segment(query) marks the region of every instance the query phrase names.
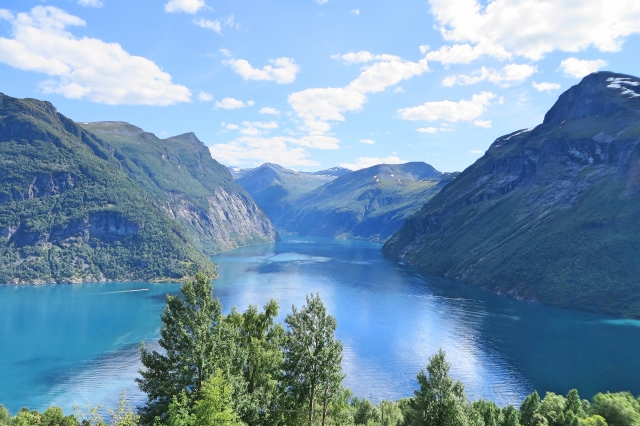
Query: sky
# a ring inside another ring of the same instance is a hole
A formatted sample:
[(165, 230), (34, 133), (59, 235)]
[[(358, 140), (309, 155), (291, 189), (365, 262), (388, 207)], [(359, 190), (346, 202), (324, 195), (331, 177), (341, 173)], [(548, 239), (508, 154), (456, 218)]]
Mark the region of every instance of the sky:
[(603, 70), (640, 75), (640, 2), (636, 0), (388, 0), (3, 0), (0, 4), (0, 92), (10, 96), (51, 101), (58, 111), (77, 122), (125, 121), (164, 138), (193, 131), (210, 149), (213, 157), (224, 165), (250, 168), (268, 161), (301, 171), (315, 171), (337, 166), (356, 169), (376, 164), (423, 161), (444, 172), (461, 171), (478, 159), (498, 136), (538, 125), (560, 94), (591, 72)]

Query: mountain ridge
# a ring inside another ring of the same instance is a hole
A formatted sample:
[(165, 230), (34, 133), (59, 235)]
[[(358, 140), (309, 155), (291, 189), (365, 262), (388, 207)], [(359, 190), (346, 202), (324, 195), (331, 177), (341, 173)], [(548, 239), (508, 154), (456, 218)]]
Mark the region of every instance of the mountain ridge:
[(640, 228), (631, 218), (640, 214), (640, 121), (640, 95), (630, 88), (640, 85), (638, 77), (608, 72), (593, 73), (562, 94), (546, 115), (542, 124), (497, 138), (484, 155), (429, 201), (384, 245), (383, 252), (417, 266), (424, 272), (448, 276), (503, 294), (553, 305), (638, 317), (640, 313), (640, 289), (635, 278), (640, 270)]

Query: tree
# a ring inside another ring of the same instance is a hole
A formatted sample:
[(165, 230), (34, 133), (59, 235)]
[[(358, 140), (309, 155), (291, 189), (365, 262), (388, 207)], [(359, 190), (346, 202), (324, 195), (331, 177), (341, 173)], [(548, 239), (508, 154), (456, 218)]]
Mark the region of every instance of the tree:
[(196, 403), (194, 409), (195, 420), (193, 425), (198, 426), (233, 426), (240, 425), (239, 418), (233, 409), (233, 400), (232, 402), (233, 389), (231, 385), (227, 382), (221, 372), (217, 370), (204, 384), (201, 390), (201, 398)]
[(111, 417), (110, 426), (136, 426), (139, 424), (140, 416), (134, 413), (132, 408), (129, 402), (126, 397), (126, 392), (123, 392), (119, 400), (118, 406), (115, 410), (111, 409), (107, 409)]
[(195, 403), (206, 380), (218, 369), (231, 376), (233, 370), (232, 366), (236, 352), (233, 329), (223, 321), (220, 302), (212, 296), (213, 289), (210, 277), (198, 272), (194, 280), (188, 280), (180, 287), (183, 298), (167, 295), (167, 301), (161, 317), (162, 323), (160, 345), (165, 354), (154, 351), (150, 352), (141, 344), (141, 361), (145, 368), (140, 371), (141, 378), (136, 379), (141, 390), (147, 394), (147, 404), (140, 410), (141, 424), (153, 424), (157, 417), (162, 421), (167, 415), (168, 409), (174, 398), (184, 392), (191, 406)]
[(526, 397), (522, 404), (520, 408), (520, 423), (524, 426), (534, 426), (534, 415), (538, 413), (540, 405), (540, 398), (536, 390), (534, 392)]
[(1, 404), (0, 405), (0, 426), (9, 426), (11, 420), (9, 411)]
[(501, 410), (496, 404), (491, 401), (487, 401), (480, 399), (480, 400), (473, 402), (472, 406), (477, 413), (482, 417), (483, 422), (485, 426), (500, 426), (501, 422)]
[(450, 365), (446, 360), (445, 353), (441, 348), (437, 353), (429, 358), (429, 363), (426, 368), (427, 371), (421, 370), (417, 377), (420, 389), (415, 391), (410, 403), (412, 411), (409, 421), (410, 426), (467, 426), (467, 418), (465, 413), (466, 405), (466, 398), (462, 382), (454, 381), (449, 375)]
[(640, 403), (628, 392), (621, 392), (619, 393), (599, 393), (594, 396), (592, 406), (592, 414), (596, 414), (602, 416), (606, 421), (609, 426), (636, 426), (640, 424)]
[(320, 423), (325, 426), (331, 404), (338, 396), (341, 390), (341, 383), (344, 378), (341, 365), (342, 357), (342, 344), (333, 337), (337, 326), (334, 316), (328, 315), (319, 295), (310, 295), (306, 297), (307, 304), (299, 312), (294, 305), (291, 313), (286, 317), (285, 322), (288, 327), (284, 349), (284, 371), (283, 384), (287, 392), (288, 400), (288, 407), (294, 416), (296, 411), (306, 411), (306, 421), (310, 426), (316, 423), (316, 412), (320, 407)]
[(62, 408), (58, 407), (48, 407), (42, 415), (42, 426), (77, 426), (78, 422), (75, 417), (71, 415), (65, 417)]
[(502, 414), (501, 419), (500, 426), (520, 426), (520, 417), (519, 413), (516, 408), (512, 405), (508, 405), (502, 409)]
[(565, 411), (572, 413), (576, 416), (580, 418), (586, 417), (586, 413), (583, 408), (583, 403), (579, 396), (577, 389), (573, 389), (568, 392), (565, 402)]
[(565, 399), (562, 395), (558, 395), (552, 392), (547, 392), (544, 398), (539, 405), (538, 412), (545, 417), (549, 425), (550, 426), (564, 426), (569, 423), (569, 419), (565, 419), (565, 409), (566, 403)]
[(236, 411), (240, 414), (242, 421), (250, 426), (261, 425), (269, 421), (270, 412), (275, 406), (278, 393), (278, 387), (283, 360), (282, 346), (284, 342), (285, 328), (280, 324), (274, 324), (280, 308), (275, 300), (270, 300), (264, 307), (264, 312), (259, 312), (255, 305), (251, 305), (244, 313), (240, 314), (233, 310), (227, 319), (236, 329), (237, 345), (240, 351), (242, 360), (241, 371), (244, 382), (241, 395), (236, 397)]

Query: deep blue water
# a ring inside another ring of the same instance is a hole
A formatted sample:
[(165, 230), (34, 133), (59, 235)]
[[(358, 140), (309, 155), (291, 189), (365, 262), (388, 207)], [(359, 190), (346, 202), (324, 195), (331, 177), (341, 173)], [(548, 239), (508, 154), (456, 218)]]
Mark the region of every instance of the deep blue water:
[[(220, 274), (213, 290), (228, 312), (233, 305), (242, 311), (250, 304), (262, 305), (273, 297), (281, 303), (281, 319), (291, 311), (291, 305), (302, 306), (308, 293), (319, 293), (328, 309), (338, 319), (337, 337), (343, 341), (346, 384), (357, 395), (379, 400), (410, 396), (415, 386), (415, 376), (437, 349), (443, 347), (452, 366), (452, 376), (464, 382), (469, 397), (491, 399), (502, 405), (519, 401), (533, 389), (563, 393), (576, 386), (585, 398), (599, 391), (629, 390), (640, 395), (640, 322), (569, 310), (546, 307), (486, 293), (457, 282), (418, 275), (413, 268), (382, 258), (379, 244), (359, 241), (287, 237), (282, 242), (240, 249), (214, 257)], [(135, 402), (142, 400), (133, 381), (138, 368), (138, 346), (141, 341), (152, 342), (157, 339), (165, 294), (178, 292), (179, 285), (132, 282), (70, 285), (0, 286), (0, 402), (14, 412), (24, 406), (37, 409), (56, 404), (70, 411), (73, 404), (114, 406), (120, 393), (125, 389)]]

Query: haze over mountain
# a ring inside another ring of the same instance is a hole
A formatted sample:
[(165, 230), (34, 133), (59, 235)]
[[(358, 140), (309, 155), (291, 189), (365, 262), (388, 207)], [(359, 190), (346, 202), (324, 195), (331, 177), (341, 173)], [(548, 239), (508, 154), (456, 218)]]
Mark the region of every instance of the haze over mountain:
[(628, 75), (600, 72), (590, 75), (561, 95), (545, 116), (543, 123), (532, 129), (520, 130), (496, 139), (484, 156), (424, 205), (383, 247), (384, 253), (415, 265), (425, 272), (446, 275), (490, 290), (524, 299), (561, 306), (640, 317), (640, 146), (640, 78)]
[(231, 168), (232, 174), (240, 185), (244, 188), (271, 219), (281, 217), (286, 206), (295, 199), (331, 181), (337, 177), (350, 172), (350, 170), (338, 167), (327, 170), (310, 173), (294, 171), (272, 163), (266, 163), (254, 169), (245, 169)]
[(31, 99), (17, 99), (0, 94), (0, 231), (0, 282), (28, 283), (47, 282), (75, 282), (105, 279), (120, 280), (138, 279), (151, 280), (178, 279), (199, 269), (213, 271), (213, 264), (199, 249), (210, 252), (243, 244), (273, 240), (276, 235), (268, 220), (240, 187), (235, 184), (226, 169), (213, 160), (204, 146), (194, 135), (187, 134), (162, 141), (126, 123), (99, 123), (82, 127), (57, 112), (50, 103)]
[[(276, 165), (262, 165), (259, 173), (245, 176), (238, 180), (270, 217), (275, 226), (284, 231), (313, 236), (367, 239), (377, 241), (383, 241), (399, 228), (405, 219), (416, 211), (455, 175), (439, 172), (425, 163), (415, 162), (399, 165), (379, 165), (344, 174), (320, 186), (320, 180), (311, 180), (307, 173), (304, 176)], [(327, 176), (323, 170), (320, 175), (326, 182)], [(342, 174), (344, 169), (336, 171)]]

